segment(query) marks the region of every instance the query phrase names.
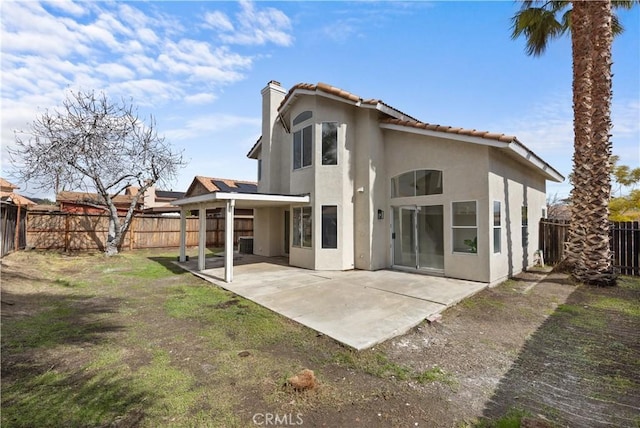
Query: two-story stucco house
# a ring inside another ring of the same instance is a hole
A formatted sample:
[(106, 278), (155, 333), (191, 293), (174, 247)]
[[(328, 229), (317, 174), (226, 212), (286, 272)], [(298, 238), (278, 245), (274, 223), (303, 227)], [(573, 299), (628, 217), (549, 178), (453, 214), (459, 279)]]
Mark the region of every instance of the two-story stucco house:
[(532, 265), (537, 247), (538, 223), (546, 208), (546, 180), (563, 181), (562, 175), (513, 136), (424, 123), (378, 100), (365, 100), (356, 95), (325, 84), (299, 84), (287, 91), (278, 82), (272, 81), (262, 90), (262, 135), (247, 156), (258, 161), (258, 193), (277, 195), (308, 195), (309, 203), (272, 206), (265, 205), (255, 208), (254, 253), (265, 256), (288, 255), (291, 265), (318, 270), (379, 269), (394, 268), (490, 283), (500, 281)]

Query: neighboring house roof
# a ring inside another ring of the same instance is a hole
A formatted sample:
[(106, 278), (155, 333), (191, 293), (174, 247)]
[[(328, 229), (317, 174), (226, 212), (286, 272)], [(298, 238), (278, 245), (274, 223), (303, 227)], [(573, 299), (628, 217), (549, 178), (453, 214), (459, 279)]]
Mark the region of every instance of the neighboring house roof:
[[(95, 193), (90, 193), (66, 191), (61, 191), (56, 196), (56, 202), (64, 202), (82, 204), (102, 205), (104, 204), (99, 195)], [(134, 195), (117, 195), (112, 198), (115, 205), (128, 205), (132, 202)]]
[(0, 191), (0, 200), (5, 201), (12, 202), (17, 205), (28, 206), (35, 206), (36, 203), (25, 197), (19, 194), (12, 192)]
[(11, 202), (17, 205), (26, 205), (33, 206), (37, 204), (35, 202), (13, 191), (19, 187), (11, 183), (5, 179), (0, 177), (0, 200), (4, 201)]
[(216, 192), (250, 193), (257, 193), (257, 182), (244, 181), (231, 179), (204, 177), (205, 176), (196, 176), (183, 197), (187, 197)]
[[(285, 96), (278, 109), (281, 114), (291, 105), (298, 95), (315, 95), (326, 96), (364, 108), (374, 108), (385, 114), (386, 118), (380, 120), (380, 126), (384, 128), (407, 131), (415, 130), (422, 134), (438, 136), (472, 142), (476, 142), (509, 150), (510, 154), (514, 154), (523, 161), (540, 170), (548, 179), (561, 182), (565, 179), (561, 174), (524, 145), (514, 136), (471, 129), (432, 124), (420, 121), (380, 100), (372, 99), (365, 100), (354, 94), (324, 83), (313, 84), (299, 83), (291, 88)], [(251, 158), (257, 158), (257, 151), (261, 145), (261, 136), (246, 155)], [(279, 85), (278, 81), (271, 82)]]
[(184, 197), (185, 193), (185, 192), (172, 191), (156, 190), (156, 196), (157, 198), (168, 199), (179, 199)]
[(14, 189), (18, 189), (19, 187), (11, 183), (5, 179), (0, 177), (0, 189), (1, 191), (10, 192), (14, 190)]

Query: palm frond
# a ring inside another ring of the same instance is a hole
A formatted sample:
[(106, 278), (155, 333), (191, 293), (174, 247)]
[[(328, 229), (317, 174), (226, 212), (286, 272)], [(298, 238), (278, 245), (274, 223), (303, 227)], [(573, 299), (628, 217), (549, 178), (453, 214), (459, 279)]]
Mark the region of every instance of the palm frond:
[(543, 7), (531, 7), (527, 9), (523, 9), (516, 13), (512, 19), (512, 38), (515, 39), (524, 35), (526, 42), (525, 50), (528, 55), (539, 56), (544, 53), (550, 40), (557, 38), (564, 34), (568, 29), (567, 23), (556, 20), (556, 14), (557, 10), (548, 10)]

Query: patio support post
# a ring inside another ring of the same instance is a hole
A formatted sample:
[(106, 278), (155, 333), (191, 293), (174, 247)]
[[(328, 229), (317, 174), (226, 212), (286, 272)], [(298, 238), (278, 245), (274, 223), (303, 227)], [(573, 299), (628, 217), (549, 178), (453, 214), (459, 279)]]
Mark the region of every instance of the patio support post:
[(229, 283), (233, 281), (233, 261), (234, 247), (233, 243), (234, 231), (234, 217), (235, 199), (230, 199), (226, 201), (225, 224), (225, 282)]
[(198, 255), (198, 270), (201, 271), (205, 270), (205, 262), (206, 240), (206, 207), (199, 207), (199, 217), (198, 219), (199, 223), (199, 227), (198, 232), (199, 232)]
[(186, 211), (184, 207), (181, 207), (180, 214), (180, 247), (179, 262), (186, 262)]

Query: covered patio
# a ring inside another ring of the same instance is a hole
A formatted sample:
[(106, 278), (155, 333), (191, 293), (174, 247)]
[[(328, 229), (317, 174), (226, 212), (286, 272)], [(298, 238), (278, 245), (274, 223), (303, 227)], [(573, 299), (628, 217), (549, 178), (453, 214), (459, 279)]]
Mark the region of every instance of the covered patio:
[(440, 312), (485, 288), (489, 284), (476, 282), (387, 270), (373, 271), (354, 270), (346, 271), (315, 271), (289, 266), (286, 258), (236, 254), (236, 278), (232, 283), (224, 280), (226, 261), (221, 257), (208, 259), (209, 269), (199, 269), (200, 259), (177, 264), (207, 281), (255, 302), (271, 310), (313, 329), (357, 350), (365, 349), (392, 338), (405, 333), (425, 320), (437, 317)]
[(234, 212), (236, 208), (247, 208), (274, 207), (309, 204), (310, 198), (307, 194), (302, 196), (253, 193), (219, 192), (213, 192), (173, 201), (172, 204), (180, 207), (180, 249), (179, 262), (186, 262), (186, 222), (187, 212), (198, 210), (198, 247), (197, 272), (206, 270), (205, 262), (206, 242), (206, 215), (207, 209), (220, 208), (225, 208), (225, 245), (224, 268), (224, 281), (228, 283), (233, 282), (234, 226)]

